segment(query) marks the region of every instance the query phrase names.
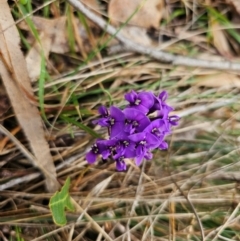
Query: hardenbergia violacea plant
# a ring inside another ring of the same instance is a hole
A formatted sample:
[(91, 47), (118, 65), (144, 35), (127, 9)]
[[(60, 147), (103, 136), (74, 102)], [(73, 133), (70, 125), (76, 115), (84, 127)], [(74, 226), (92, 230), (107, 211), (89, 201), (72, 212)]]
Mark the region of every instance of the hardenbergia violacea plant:
[(109, 109), (104, 106), (100, 106), (99, 109), (100, 118), (92, 122), (108, 129), (109, 137), (107, 140), (101, 139), (96, 140), (95, 144), (92, 146), (90, 151), (86, 154), (86, 158), (89, 164), (93, 164), (100, 155), (104, 161), (110, 158), (116, 161), (116, 167), (118, 171), (125, 171), (127, 167), (124, 158), (134, 158), (137, 166), (141, 164), (144, 159), (148, 160), (152, 159), (152, 151), (155, 149), (163, 150), (168, 148), (168, 143), (164, 140), (165, 136), (171, 134), (171, 127), (177, 125), (180, 118), (176, 115), (169, 115), (173, 108), (166, 103), (168, 96), (167, 92), (163, 91), (157, 96), (150, 92), (145, 91), (139, 92), (132, 91), (125, 95), (125, 98), (129, 104), (122, 110), (115, 106), (111, 106)]

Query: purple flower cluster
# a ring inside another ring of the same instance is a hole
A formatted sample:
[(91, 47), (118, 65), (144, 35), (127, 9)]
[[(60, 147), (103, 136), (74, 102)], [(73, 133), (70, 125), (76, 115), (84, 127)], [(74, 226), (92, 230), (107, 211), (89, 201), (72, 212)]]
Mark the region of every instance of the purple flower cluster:
[(150, 92), (143, 91), (138, 93), (132, 90), (131, 92), (126, 94), (125, 98), (129, 103), (124, 110), (119, 109), (118, 107), (112, 106), (108, 109), (104, 106), (100, 106), (99, 111), (101, 117), (92, 123), (108, 128), (109, 132), (109, 140), (98, 139), (86, 156), (87, 161), (91, 164), (95, 162), (98, 156), (101, 155), (104, 161), (110, 157), (116, 161), (116, 167), (118, 171), (122, 171), (126, 170), (125, 158), (135, 158), (135, 162), (138, 167), (144, 159), (148, 160), (152, 159), (152, 151), (155, 149), (167, 149), (168, 145), (164, 140), (165, 136), (171, 133), (171, 126), (177, 126), (179, 119), (179, 117), (175, 115), (169, 116), (169, 113), (174, 109), (166, 103), (168, 95), (166, 91), (162, 92), (157, 96)]

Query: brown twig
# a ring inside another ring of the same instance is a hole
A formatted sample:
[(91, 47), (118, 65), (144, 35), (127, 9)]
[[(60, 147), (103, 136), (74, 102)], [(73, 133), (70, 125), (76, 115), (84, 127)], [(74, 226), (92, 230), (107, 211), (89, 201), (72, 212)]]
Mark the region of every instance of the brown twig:
[(88, 18), (102, 29), (103, 29), (108, 33), (113, 36), (121, 42), (127, 50), (135, 52), (141, 54), (148, 55), (156, 60), (169, 63), (173, 65), (180, 65), (192, 67), (209, 68), (214, 69), (225, 70), (229, 70), (240, 71), (240, 63), (235, 63), (227, 61), (212, 61), (204, 60), (177, 55), (176, 55), (161, 51), (159, 51), (155, 48), (143, 46), (128, 39), (120, 33), (121, 28), (119, 29), (114, 28), (113, 26), (109, 24), (100, 17), (93, 12), (88, 9), (83, 3), (77, 0), (67, 0), (74, 8), (80, 11)]

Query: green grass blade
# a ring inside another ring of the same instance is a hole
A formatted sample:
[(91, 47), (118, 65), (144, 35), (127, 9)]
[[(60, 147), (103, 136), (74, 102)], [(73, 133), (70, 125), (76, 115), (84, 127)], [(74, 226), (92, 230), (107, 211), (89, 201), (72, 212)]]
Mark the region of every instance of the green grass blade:
[(90, 128), (81, 123), (76, 121), (71, 118), (69, 118), (65, 116), (62, 115), (61, 118), (62, 119), (68, 122), (69, 123), (70, 123), (77, 126), (81, 129), (85, 131), (94, 137), (98, 138), (102, 137), (101, 136)]

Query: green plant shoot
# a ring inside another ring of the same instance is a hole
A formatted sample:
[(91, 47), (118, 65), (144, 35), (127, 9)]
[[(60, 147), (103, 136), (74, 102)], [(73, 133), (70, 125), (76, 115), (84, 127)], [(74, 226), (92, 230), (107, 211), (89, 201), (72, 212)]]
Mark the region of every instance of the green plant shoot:
[(65, 225), (67, 222), (65, 212), (65, 208), (71, 211), (75, 211), (74, 206), (71, 201), (70, 195), (69, 194), (70, 178), (68, 177), (65, 183), (60, 192), (57, 192), (51, 197), (49, 205), (52, 215), (55, 224), (56, 224), (60, 226)]
[(29, 0), (19, 0), (19, 1), (22, 5), (26, 5), (28, 1)]

